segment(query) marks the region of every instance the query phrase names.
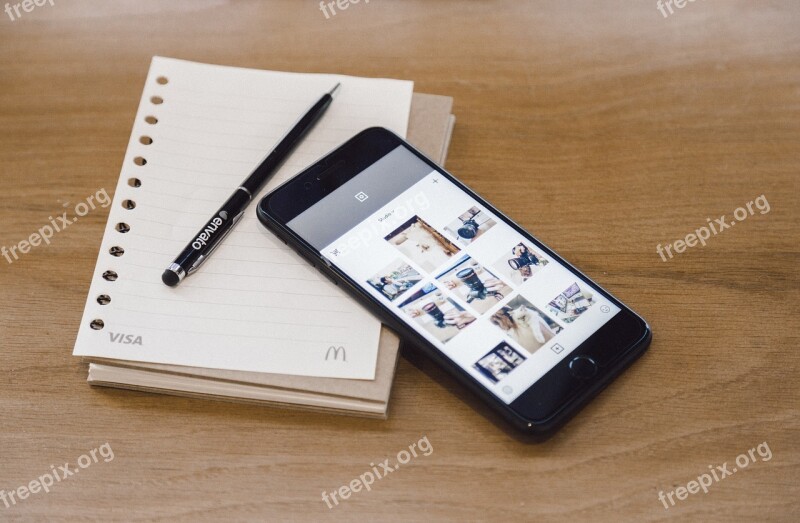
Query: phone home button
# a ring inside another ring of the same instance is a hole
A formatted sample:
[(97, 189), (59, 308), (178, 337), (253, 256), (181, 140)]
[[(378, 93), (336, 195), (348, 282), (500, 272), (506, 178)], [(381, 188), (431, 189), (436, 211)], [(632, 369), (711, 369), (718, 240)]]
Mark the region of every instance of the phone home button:
[(570, 361), (568, 366), (570, 371), (573, 376), (579, 379), (588, 379), (594, 376), (597, 371), (597, 364), (591, 357), (585, 356), (577, 356)]

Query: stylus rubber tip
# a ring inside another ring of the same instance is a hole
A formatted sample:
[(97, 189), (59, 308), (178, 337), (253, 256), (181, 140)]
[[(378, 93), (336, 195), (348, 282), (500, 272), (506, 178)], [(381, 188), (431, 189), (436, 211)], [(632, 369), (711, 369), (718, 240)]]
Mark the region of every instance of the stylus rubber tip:
[(181, 279), (177, 273), (169, 269), (168, 269), (163, 272), (162, 276), (162, 280), (165, 285), (172, 287), (176, 286), (181, 280)]

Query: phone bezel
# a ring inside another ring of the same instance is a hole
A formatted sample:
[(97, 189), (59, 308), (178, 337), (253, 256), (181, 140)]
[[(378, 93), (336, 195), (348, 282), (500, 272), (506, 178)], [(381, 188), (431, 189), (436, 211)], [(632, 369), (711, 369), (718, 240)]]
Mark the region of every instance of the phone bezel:
[[(607, 291), (449, 173), (437, 165), (400, 137), (383, 128), (370, 128), (358, 134), (308, 168), (269, 193), (259, 202), (257, 213), (260, 221), (333, 281), (342, 286), (403, 337), (412, 342), (449, 371), (461, 382), (500, 412), (519, 429), (532, 434), (548, 435), (564, 423), (587, 402), (612, 381), (628, 365), (645, 351), (651, 338), (651, 330), (644, 320)], [(474, 199), (482, 206), (504, 221), (521, 235), (596, 289), (620, 308), (619, 312), (511, 403), (506, 404), (405, 322), (400, 315), (362, 288), (286, 225), (290, 221), (397, 147), (403, 146)], [(598, 372), (590, 379), (576, 378), (569, 369), (569, 362), (577, 356), (589, 356), (598, 363)]]

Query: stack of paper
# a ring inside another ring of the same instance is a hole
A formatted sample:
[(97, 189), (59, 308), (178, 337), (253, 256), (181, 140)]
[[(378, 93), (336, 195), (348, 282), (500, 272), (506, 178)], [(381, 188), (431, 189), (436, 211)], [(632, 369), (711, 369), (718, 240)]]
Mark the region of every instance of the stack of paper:
[(197, 273), (175, 288), (165, 287), (159, 277), (166, 266), (311, 103), (338, 82), (343, 85), (334, 104), (267, 186), (265, 193), (365, 128), (381, 125), (405, 137), (435, 160), (444, 163), (453, 123), (451, 98), (413, 93), (413, 83), (405, 81), (263, 71), (208, 65), (157, 57), (152, 61), (113, 202), (74, 351), (90, 361), (90, 384), (223, 399), (281, 404), (385, 418), (400, 341), (371, 315), (259, 225), (253, 204), (235, 229)]

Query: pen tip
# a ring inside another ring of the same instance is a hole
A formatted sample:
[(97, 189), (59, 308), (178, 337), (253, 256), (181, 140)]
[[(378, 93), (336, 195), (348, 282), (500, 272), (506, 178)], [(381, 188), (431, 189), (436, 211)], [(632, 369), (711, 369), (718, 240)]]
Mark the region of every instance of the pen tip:
[(338, 91), (341, 85), (341, 83), (337, 83), (331, 90), (328, 94), (332, 97), (335, 97), (336, 92)]
[(162, 277), (162, 282), (169, 287), (173, 287), (177, 285), (180, 281), (179, 276), (174, 272), (168, 269), (163, 272)]
[(182, 267), (179, 264), (173, 263), (163, 272), (162, 277), (162, 282), (169, 287), (173, 287), (182, 281), (186, 274)]

